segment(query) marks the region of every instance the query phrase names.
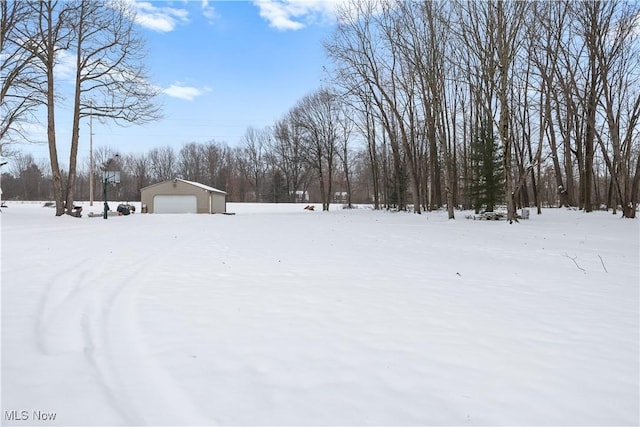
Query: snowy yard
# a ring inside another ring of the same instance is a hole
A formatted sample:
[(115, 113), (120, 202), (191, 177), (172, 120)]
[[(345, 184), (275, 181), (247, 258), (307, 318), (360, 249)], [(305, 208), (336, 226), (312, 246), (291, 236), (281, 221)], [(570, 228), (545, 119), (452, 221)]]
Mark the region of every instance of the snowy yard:
[(461, 212), (455, 221), (446, 221), (446, 213), (414, 214), (335, 209), (328, 213), (303, 211), (303, 205), (227, 205), (237, 215), (134, 215), (104, 219), (84, 217), (55, 217), (51, 208), (10, 202), (2, 214), (2, 425), (639, 425), (639, 222), (601, 212), (585, 213), (552, 208), (517, 224), (466, 220)]

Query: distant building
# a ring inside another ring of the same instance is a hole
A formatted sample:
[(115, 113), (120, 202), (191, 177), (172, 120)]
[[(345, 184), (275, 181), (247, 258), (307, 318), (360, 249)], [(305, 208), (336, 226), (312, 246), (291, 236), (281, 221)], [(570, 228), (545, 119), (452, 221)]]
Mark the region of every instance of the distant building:
[(294, 192), (294, 201), (300, 203), (309, 202), (309, 195), (307, 191), (299, 190), (298, 190)]
[(344, 192), (335, 192), (334, 195), (334, 203), (347, 203), (348, 197), (348, 193), (343, 191)]
[(200, 183), (199, 183), (177, 178), (150, 185), (141, 189), (142, 212), (153, 213), (226, 213), (226, 192)]

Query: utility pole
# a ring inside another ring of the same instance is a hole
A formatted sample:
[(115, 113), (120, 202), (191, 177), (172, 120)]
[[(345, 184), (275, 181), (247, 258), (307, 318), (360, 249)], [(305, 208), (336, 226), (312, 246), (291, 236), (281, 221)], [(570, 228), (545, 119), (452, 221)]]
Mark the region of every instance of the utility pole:
[(90, 165), (89, 186), (89, 190), (90, 206), (93, 206), (94, 198), (94, 168), (93, 149), (92, 136), (93, 138), (92, 125), (92, 103), (91, 105), (91, 110), (89, 118), (90, 140)]

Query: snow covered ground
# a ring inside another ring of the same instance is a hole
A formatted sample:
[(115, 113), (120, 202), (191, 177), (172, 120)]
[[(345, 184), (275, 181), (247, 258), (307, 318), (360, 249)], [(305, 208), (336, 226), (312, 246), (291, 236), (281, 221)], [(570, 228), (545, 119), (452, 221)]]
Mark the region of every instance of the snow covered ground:
[(420, 215), (333, 208), (329, 213), (304, 211), (301, 205), (228, 204), (235, 215), (133, 215), (108, 219), (55, 217), (52, 208), (11, 202), (2, 212), (2, 425), (639, 425), (639, 222), (601, 212), (587, 213), (552, 208), (517, 224), (466, 220), (461, 212), (450, 222), (442, 212)]

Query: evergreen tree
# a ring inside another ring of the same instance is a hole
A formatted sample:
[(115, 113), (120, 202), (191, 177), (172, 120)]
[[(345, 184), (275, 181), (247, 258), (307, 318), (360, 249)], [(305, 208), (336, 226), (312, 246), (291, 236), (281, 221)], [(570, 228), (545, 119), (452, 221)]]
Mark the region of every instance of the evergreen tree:
[(273, 174), (272, 179), (269, 186), (269, 194), (264, 197), (265, 200), (269, 200), (273, 203), (287, 202), (289, 198), (285, 179), (282, 172), (279, 170), (274, 170)]
[(482, 126), (471, 144), (472, 172), (472, 180), (470, 188), (470, 194), (473, 207), (478, 214), (483, 206), (487, 212), (492, 212), (497, 204), (502, 201), (503, 189), (503, 174), (502, 157), (499, 150), (498, 144), (493, 134), (486, 126)]

